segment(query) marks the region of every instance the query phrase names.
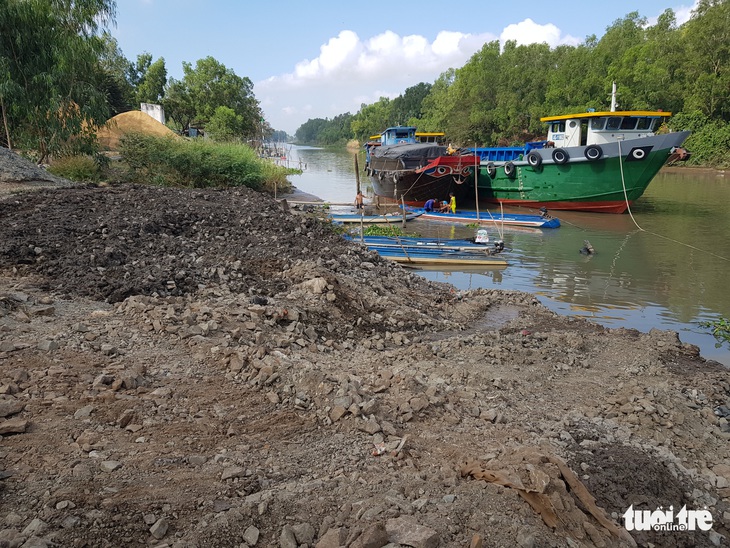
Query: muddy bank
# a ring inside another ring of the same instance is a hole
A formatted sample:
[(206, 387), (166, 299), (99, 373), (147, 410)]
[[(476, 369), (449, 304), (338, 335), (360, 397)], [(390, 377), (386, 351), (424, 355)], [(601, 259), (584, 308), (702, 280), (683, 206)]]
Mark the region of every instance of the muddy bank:
[[(9, 195), (0, 199), (0, 471), (0, 545), (17, 546), (378, 546), (713, 546), (725, 543), (730, 498), (729, 433), (730, 385), (727, 373), (670, 332), (608, 329), (577, 318), (556, 316), (527, 294), (497, 291), (458, 292), (448, 285), (429, 282), (340, 237), (324, 222), (300, 213), (283, 211), (274, 199), (247, 190), (203, 191), (122, 186), (107, 188), (73, 188)], [(625, 531), (623, 516), (627, 508), (709, 509), (713, 527), (708, 531)]]

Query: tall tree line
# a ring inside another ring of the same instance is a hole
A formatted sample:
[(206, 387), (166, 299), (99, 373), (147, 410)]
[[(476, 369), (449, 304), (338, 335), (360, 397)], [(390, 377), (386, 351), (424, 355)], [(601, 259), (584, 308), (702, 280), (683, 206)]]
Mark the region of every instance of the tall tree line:
[[(589, 109), (609, 110), (613, 81), (619, 86), (618, 108), (627, 110), (642, 109), (672, 111), (675, 116), (669, 121), (672, 129), (691, 129), (694, 133), (686, 144), (693, 151), (693, 162), (708, 165), (730, 165), (730, 4), (730, 0), (700, 0), (689, 21), (678, 26), (673, 10), (667, 9), (652, 26), (637, 11), (613, 22), (600, 39), (593, 35), (577, 46), (550, 47), (545, 44), (487, 43), (462, 67), (446, 71), (432, 84), (419, 84), (395, 99), (382, 98), (373, 104), (363, 105), (353, 117), (348, 137), (363, 141), (390, 126), (400, 124), (416, 125), (421, 131), (444, 131), (452, 142), (465, 146), (511, 145), (544, 135), (544, 126), (540, 121), (541, 116), (579, 112)], [(329, 131), (329, 121), (325, 120), (316, 125), (317, 131), (296, 135), (298, 140), (319, 141), (320, 135)]]

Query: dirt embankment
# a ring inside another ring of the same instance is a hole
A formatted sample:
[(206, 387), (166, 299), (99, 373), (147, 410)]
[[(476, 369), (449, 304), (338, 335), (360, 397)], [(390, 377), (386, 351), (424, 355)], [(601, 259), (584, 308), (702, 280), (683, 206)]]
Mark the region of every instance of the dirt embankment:
[[(316, 218), (282, 211), (274, 199), (248, 191), (200, 191), (123, 186), (110, 188), (68, 188), (4, 196), (0, 201), (0, 527), (0, 546), (345, 546), (631, 546), (712, 546), (726, 543), (730, 493), (729, 375), (670, 332), (606, 329), (584, 320), (554, 315), (528, 294), (494, 291), (461, 292), (426, 280), (342, 239)], [(631, 504), (636, 511), (667, 508), (711, 511), (710, 531), (625, 531), (623, 516)]]

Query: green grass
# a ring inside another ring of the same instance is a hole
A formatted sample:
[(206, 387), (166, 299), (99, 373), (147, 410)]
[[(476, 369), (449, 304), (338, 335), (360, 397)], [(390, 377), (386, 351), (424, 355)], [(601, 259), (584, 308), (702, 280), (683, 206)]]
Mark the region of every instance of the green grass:
[(56, 159), (48, 168), (49, 172), (57, 176), (76, 182), (97, 182), (101, 180), (102, 176), (101, 165), (90, 156), (86, 155), (79, 155), (77, 156), (67, 156)]
[(121, 141), (120, 151), (122, 158), (130, 169), (132, 182), (145, 184), (150, 183), (165, 186), (178, 186), (195, 188), (224, 187), (238, 187), (243, 186), (257, 190), (283, 193), (291, 190), (291, 185), (286, 178), (286, 175), (299, 172), (278, 166), (258, 156), (254, 150), (243, 144), (218, 143), (202, 140), (185, 140), (130, 133), (124, 136)]

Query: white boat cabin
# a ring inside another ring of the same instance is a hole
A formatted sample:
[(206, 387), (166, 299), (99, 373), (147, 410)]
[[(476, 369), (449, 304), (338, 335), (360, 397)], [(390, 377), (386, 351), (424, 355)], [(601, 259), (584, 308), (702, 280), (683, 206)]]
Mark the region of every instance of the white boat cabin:
[(664, 119), (669, 117), (672, 113), (660, 111), (606, 111), (544, 117), (540, 120), (548, 123), (548, 130), (547, 141), (553, 143), (555, 148), (561, 148), (578, 146), (599, 145), (624, 140), (628, 140), (651, 136), (655, 134)]

